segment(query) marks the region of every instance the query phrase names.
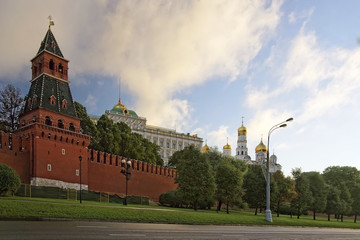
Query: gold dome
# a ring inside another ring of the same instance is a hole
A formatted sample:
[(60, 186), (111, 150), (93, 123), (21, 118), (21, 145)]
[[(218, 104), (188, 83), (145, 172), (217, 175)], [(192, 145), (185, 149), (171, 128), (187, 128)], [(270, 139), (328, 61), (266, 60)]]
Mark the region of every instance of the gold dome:
[(267, 152), (267, 148), (264, 144), (261, 138), (261, 142), (260, 142), (255, 149), (256, 154), (258, 152)]
[(243, 122), (242, 120), (242, 124), (240, 128), (238, 128), (238, 135), (246, 135), (247, 134), (247, 130), (245, 126), (244, 128)]
[(223, 146), (223, 149), (230, 149), (231, 151), (231, 146), (228, 144), (227, 144)]
[(206, 143), (202, 148), (202, 152), (206, 152), (210, 150), (210, 148)]

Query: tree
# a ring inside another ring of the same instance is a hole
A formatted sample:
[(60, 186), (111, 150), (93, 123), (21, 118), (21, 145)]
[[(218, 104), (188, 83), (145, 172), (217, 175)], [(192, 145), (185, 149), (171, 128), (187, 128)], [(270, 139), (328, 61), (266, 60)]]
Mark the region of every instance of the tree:
[(6, 130), (12, 132), (17, 129), (19, 116), (23, 102), (23, 98), (19, 96), (21, 95), (20, 89), (16, 88), (8, 83), (3, 90), (0, 90), (0, 120), (4, 126)]
[[(356, 191), (357, 187), (360, 183), (360, 172), (354, 167), (345, 166), (343, 167), (337, 166), (333, 166), (325, 169), (323, 173), (324, 178), (326, 183), (340, 190), (340, 196), (339, 194), (341, 205), (340, 203), (339, 213), (343, 222), (343, 215), (348, 215), (352, 214), (352, 206), (354, 201), (356, 201)], [(336, 217), (339, 218), (339, 216)]]
[(309, 205), (311, 202), (311, 197), (310, 184), (309, 180), (305, 177), (305, 175), (301, 173), (301, 169), (297, 168), (292, 171), (293, 177), (295, 180), (295, 188), (297, 196), (292, 200), (291, 204), (292, 208), (296, 210), (297, 214), (297, 218), (299, 219), (301, 214), (307, 210)]
[(197, 210), (200, 202), (213, 197), (215, 189), (215, 185), (213, 173), (209, 162), (205, 156), (197, 149), (191, 145), (183, 149), (180, 154), (177, 154), (178, 159), (175, 160), (176, 164), (177, 172), (177, 177), (175, 178), (175, 182), (178, 183), (178, 188), (183, 195), (185, 201), (191, 203), (195, 211)]
[(255, 215), (257, 215), (257, 209), (262, 207), (265, 206), (266, 190), (266, 182), (262, 169), (260, 165), (249, 165), (248, 170), (244, 177), (243, 183), (243, 187), (245, 192), (244, 196), (244, 200), (248, 203), (250, 207), (255, 208)]
[(4, 164), (0, 164), (0, 195), (10, 192), (14, 194), (19, 188), (21, 183), (19, 176), (14, 169)]
[[(223, 157), (221, 161), (218, 165), (216, 169), (216, 174), (215, 178), (216, 186), (216, 196), (219, 202), (225, 203), (226, 205), (227, 214), (230, 213), (228, 209), (229, 205), (233, 205), (236, 201), (240, 199), (242, 195), (242, 187), (243, 173), (240, 167), (235, 166), (235, 160), (229, 157)], [(246, 164), (242, 162), (244, 165)]]
[(356, 185), (353, 191), (353, 192), (352, 196), (354, 201), (353, 200), (352, 207), (352, 213), (354, 216), (354, 223), (358, 222), (357, 221), (357, 216), (360, 215), (360, 185)]
[(277, 217), (279, 217), (280, 211), (280, 206), (283, 202), (288, 201), (292, 200), (291, 199), (295, 194), (295, 182), (289, 177), (285, 177), (282, 171), (277, 171), (272, 175), (272, 179), (275, 187), (270, 189), (274, 190), (273, 191), (272, 195), (276, 204), (277, 213)]
[(318, 172), (306, 172), (302, 174), (309, 180), (310, 186), (309, 186), (311, 194), (311, 201), (309, 207), (311, 208), (309, 209), (313, 211), (313, 220), (316, 220), (316, 212), (323, 212), (326, 206), (326, 197), (327, 197), (325, 180), (324, 179), (322, 175)]
[(330, 221), (330, 216), (331, 214), (335, 214), (339, 211), (341, 202), (340, 201), (340, 189), (339, 191), (336, 187), (329, 185), (327, 185), (327, 200), (325, 210), (325, 212), (328, 216), (328, 221)]
[(81, 132), (90, 136), (90, 143), (89, 148), (93, 148), (98, 145), (99, 137), (99, 133), (97, 129), (95, 124), (91, 121), (90, 117), (88, 116), (86, 108), (84, 106), (77, 102), (74, 102), (77, 115), (80, 120), (80, 124)]

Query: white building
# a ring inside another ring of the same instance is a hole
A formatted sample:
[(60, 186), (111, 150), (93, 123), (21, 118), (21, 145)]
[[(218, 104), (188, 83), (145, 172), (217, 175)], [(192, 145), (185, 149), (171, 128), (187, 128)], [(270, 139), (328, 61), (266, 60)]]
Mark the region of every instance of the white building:
[(154, 143), (160, 146), (160, 154), (164, 162), (164, 165), (167, 165), (170, 158), (174, 152), (181, 150), (190, 145), (194, 145), (197, 149), (201, 150), (202, 144), (202, 138), (199, 138), (196, 134), (192, 135), (183, 133), (179, 133), (175, 130), (156, 126), (146, 125), (146, 118), (140, 117), (137, 115), (135, 111), (127, 109), (121, 102), (121, 100), (119, 97), (119, 102), (112, 109), (105, 112), (106, 115), (115, 122), (124, 122), (130, 127), (132, 131), (141, 135), (145, 138)]

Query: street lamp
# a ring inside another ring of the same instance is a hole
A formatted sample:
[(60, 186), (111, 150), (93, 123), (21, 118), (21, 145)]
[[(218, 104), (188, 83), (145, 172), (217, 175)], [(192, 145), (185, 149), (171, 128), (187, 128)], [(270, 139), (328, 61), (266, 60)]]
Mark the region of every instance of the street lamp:
[(290, 118), (285, 121), (277, 124), (272, 127), (269, 131), (268, 133), (267, 152), (266, 172), (266, 204), (265, 217), (266, 221), (271, 222), (272, 222), (272, 218), (270, 206), (270, 172), (269, 153), (269, 148), (270, 136), (273, 131), (279, 128), (282, 128), (287, 126), (286, 122), (289, 122), (293, 120), (293, 118)]
[(131, 175), (131, 162), (129, 159), (126, 163), (125, 159), (123, 159), (121, 160), (121, 164), (122, 170), (121, 168), (121, 173), (125, 175), (126, 179), (126, 195), (124, 200), (123, 201), (123, 205), (127, 205), (128, 188), (128, 180), (130, 179)]
[(79, 171), (80, 170), (79, 174), (80, 178), (80, 205), (82, 202), (82, 186), (81, 183), (82, 185), (81, 180), (81, 174), (82, 170), (81, 172), (81, 166), (82, 156), (79, 156), (79, 161), (80, 167)]

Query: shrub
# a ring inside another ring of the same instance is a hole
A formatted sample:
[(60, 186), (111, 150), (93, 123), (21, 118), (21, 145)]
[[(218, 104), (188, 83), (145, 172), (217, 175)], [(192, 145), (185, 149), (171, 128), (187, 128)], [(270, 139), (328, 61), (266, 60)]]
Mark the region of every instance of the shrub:
[(173, 207), (182, 207), (188, 204), (184, 203), (184, 202), (182, 194), (177, 190), (174, 190), (161, 194), (159, 198), (159, 202), (161, 205)]
[(20, 178), (18, 174), (17, 174), (15, 170), (8, 166), (3, 164), (0, 164), (0, 195), (10, 193), (14, 194), (19, 188), (21, 184)]

